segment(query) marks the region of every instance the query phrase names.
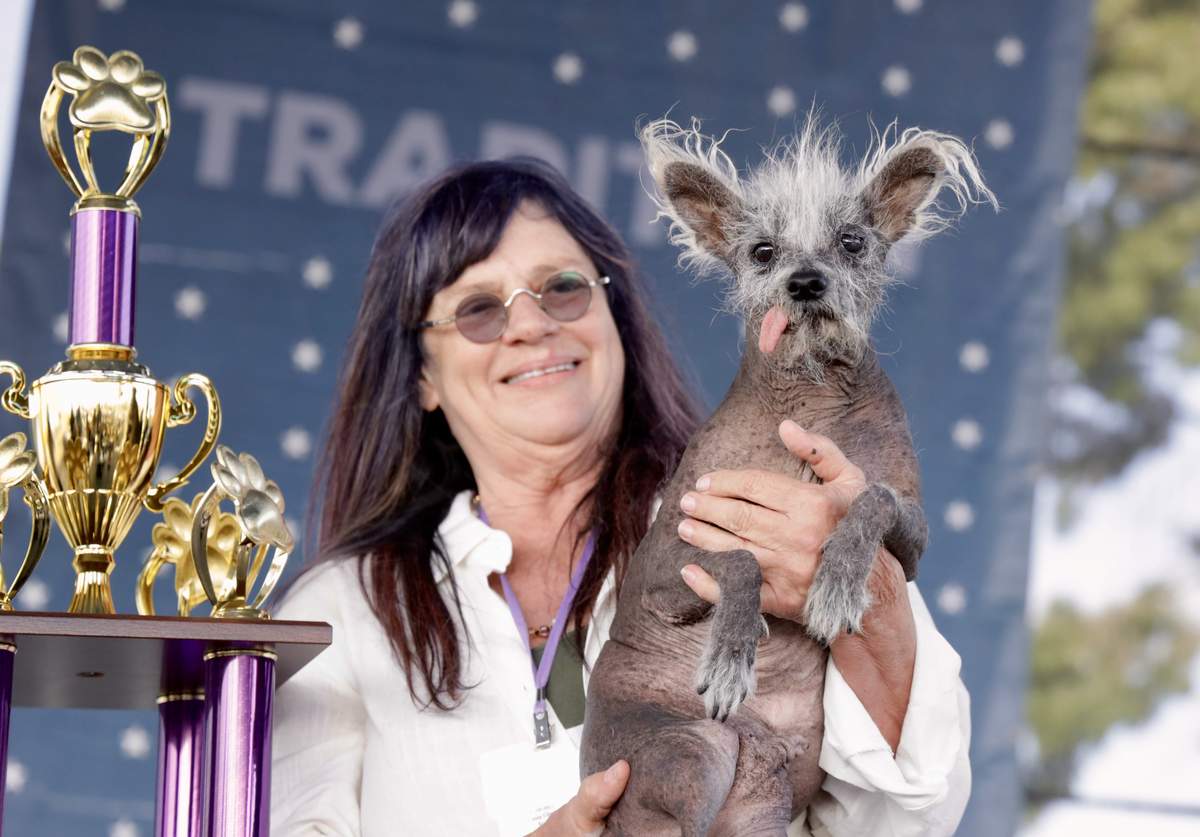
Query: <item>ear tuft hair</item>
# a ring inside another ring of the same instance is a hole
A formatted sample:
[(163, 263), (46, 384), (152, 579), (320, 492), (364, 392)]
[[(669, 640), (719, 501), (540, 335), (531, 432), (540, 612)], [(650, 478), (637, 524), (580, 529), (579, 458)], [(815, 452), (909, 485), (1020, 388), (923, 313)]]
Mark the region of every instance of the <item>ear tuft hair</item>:
[[(985, 185), (972, 151), (959, 139), (950, 135), (913, 128), (900, 132), (895, 121), (881, 132), (875, 131), (871, 146), (857, 173), (860, 192), (868, 203), (878, 227), (893, 242), (903, 238), (922, 240), (950, 226), (973, 204), (989, 203), (997, 212), (1000, 208), (994, 193)], [(954, 205), (948, 208), (937, 201), (943, 191), (948, 192)]]
[(651, 121), (638, 131), (654, 186), (654, 191), (647, 190), (659, 210), (654, 221), (665, 218), (670, 222), (669, 241), (680, 248), (679, 265), (694, 270), (699, 275), (726, 270), (725, 249), (730, 225), (734, 224), (743, 199), (741, 183), (735, 163), (719, 148), (724, 139), (711, 138), (700, 133), (700, 121), (694, 117), (688, 130), (668, 118)]

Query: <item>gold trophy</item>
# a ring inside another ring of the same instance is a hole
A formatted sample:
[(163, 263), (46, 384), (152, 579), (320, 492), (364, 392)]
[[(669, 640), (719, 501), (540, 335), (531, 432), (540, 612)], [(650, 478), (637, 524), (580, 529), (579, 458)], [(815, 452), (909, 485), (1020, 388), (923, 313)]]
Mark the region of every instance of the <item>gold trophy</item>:
[[(6, 410), (31, 420), (37, 461), (51, 514), (74, 551), (75, 591), (68, 610), (73, 613), (114, 613), (110, 582), (115, 553), (142, 508), (163, 512), (167, 494), (185, 485), (216, 444), (221, 422), (219, 401), (212, 383), (201, 374), (184, 375), (172, 388), (152, 377), (146, 367), (137, 362), (133, 341), (133, 306), (139, 209), (133, 198), (163, 153), (171, 129), (165, 82), (158, 74), (144, 70), (141, 58), (126, 50), (107, 56), (92, 46), (77, 48), (72, 61), (57, 64), (41, 110), (42, 139), (53, 162), (78, 199), (72, 209), (72, 282), (67, 359), (33, 382), (26, 394), (24, 372), (15, 364), (0, 361), (0, 373), (13, 379), (0, 401)], [(197, 414), (187, 390), (199, 390), (207, 402), (207, 421), (199, 448), (178, 474), (163, 483), (153, 483), (167, 428), (189, 424)], [(92, 132), (114, 130), (133, 135), (134, 140), (124, 177), (115, 193), (101, 191), (91, 159)], [(63, 153), (58, 124), (60, 104), (68, 94), (72, 98), (68, 111), (81, 178), (70, 166)]]

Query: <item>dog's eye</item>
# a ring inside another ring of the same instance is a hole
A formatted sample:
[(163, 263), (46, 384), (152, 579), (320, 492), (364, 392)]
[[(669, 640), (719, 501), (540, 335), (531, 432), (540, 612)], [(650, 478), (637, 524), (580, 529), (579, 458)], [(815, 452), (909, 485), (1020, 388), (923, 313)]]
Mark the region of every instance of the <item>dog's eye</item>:
[(841, 234), (840, 239), (840, 243), (842, 247), (847, 253), (854, 254), (858, 254), (863, 250), (865, 242), (863, 237), (856, 233), (846, 232)]
[(755, 245), (751, 250), (751, 257), (757, 262), (764, 265), (770, 263), (773, 259), (775, 255), (775, 249), (773, 245), (769, 243), (764, 242)]

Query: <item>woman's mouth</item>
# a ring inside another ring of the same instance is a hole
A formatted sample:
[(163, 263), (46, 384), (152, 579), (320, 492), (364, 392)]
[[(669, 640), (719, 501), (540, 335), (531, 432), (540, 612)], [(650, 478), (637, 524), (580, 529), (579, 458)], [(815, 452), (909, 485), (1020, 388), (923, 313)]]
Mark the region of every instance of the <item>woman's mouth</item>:
[(502, 383), (515, 384), (542, 378), (559, 373), (570, 372), (579, 366), (579, 360), (566, 362), (528, 370), (504, 379)]

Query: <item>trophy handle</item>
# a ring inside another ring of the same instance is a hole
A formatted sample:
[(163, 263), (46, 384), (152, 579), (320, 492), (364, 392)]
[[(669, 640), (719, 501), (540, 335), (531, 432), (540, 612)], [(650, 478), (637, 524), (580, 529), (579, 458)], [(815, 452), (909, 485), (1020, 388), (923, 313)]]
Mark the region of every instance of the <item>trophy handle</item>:
[(165, 553), (160, 549), (155, 548), (146, 560), (139, 574), (136, 585), (135, 596), (136, 607), (139, 615), (148, 616), (156, 615), (153, 599), (153, 588), (160, 570), (167, 564)]
[[(253, 609), (260, 610), (273, 591), (283, 572), (285, 566), (290, 556), (290, 552), (276, 547), (267, 574), (260, 584), (258, 593), (251, 605)], [(260, 546), (260, 552), (257, 558), (254, 573), (255, 577), (267, 552), (267, 545)]]
[(192, 560), (199, 580), (209, 601), (215, 607), (220, 603), (213, 584), (207, 558), (208, 528), (214, 512), (220, 501), (220, 485), (214, 482), (205, 492), (197, 506), (192, 525), (191, 536)]
[(24, 392), (26, 381), (24, 372), (17, 364), (7, 361), (0, 361), (0, 375), (7, 375), (12, 378), (12, 383), (0, 396), (0, 404), (7, 411), (25, 419), (31, 419), (29, 409), (28, 394)]
[(144, 506), (152, 512), (162, 513), (165, 495), (187, 484), (189, 478), (203, 462), (215, 446), (221, 425), (221, 411), (219, 399), (214, 386), (206, 376), (198, 373), (190, 373), (180, 378), (173, 389), (175, 402), (171, 407), (167, 423), (168, 428), (188, 424), (196, 415), (196, 406), (188, 397), (186, 391), (191, 387), (198, 389), (205, 395), (207, 406), (207, 422), (203, 438), (197, 451), (184, 467), (172, 478), (151, 487), (144, 501)]
[[(40, 560), (48, 541), (50, 530), (50, 521), (48, 496), (44, 485), (35, 473), (31, 473), (16, 485), (23, 489), (25, 503), (31, 508), (32, 524), (29, 543), (24, 557), (11, 585), (0, 593), (0, 610), (12, 610), (11, 603)], [(0, 538), (2, 538), (2, 523), (0, 523)], [(2, 570), (0, 570), (0, 582), (2, 582)]]

